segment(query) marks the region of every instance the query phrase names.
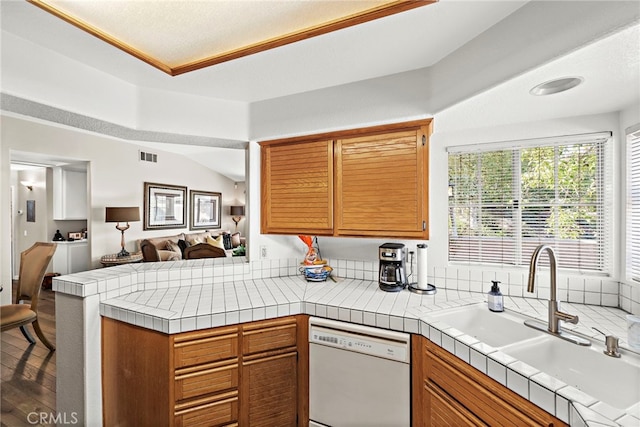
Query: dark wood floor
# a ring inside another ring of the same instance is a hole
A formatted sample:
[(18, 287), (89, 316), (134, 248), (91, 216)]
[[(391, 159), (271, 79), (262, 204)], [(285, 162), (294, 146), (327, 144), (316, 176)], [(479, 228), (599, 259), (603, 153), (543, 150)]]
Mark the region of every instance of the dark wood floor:
[[(36, 340), (36, 344), (30, 346), (18, 328), (1, 333), (1, 381), (0, 389), (1, 400), (0, 413), (1, 426), (11, 427), (30, 426), (38, 425), (45, 426), (55, 425), (56, 407), (56, 352), (50, 352), (37, 338), (31, 326), (26, 326)], [(55, 305), (54, 292), (50, 290), (42, 290), (40, 295), (39, 308), (39, 321), (45, 335), (55, 346)]]

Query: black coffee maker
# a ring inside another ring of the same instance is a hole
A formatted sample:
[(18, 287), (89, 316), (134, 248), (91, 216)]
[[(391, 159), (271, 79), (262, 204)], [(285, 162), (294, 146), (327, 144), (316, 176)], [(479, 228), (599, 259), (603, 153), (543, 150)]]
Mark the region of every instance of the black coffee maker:
[(396, 243), (385, 243), (379, 247), (379, 285), (380, 289), (390, 292), (394, 292), (402, 290), (407, 286), (406, 267), (406, 249), (404, 244)]

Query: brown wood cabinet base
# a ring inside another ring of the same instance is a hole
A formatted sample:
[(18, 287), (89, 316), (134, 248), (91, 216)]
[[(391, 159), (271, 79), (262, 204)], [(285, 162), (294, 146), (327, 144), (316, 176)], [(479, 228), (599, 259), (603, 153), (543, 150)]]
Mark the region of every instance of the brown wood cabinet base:
[(412, 374), (413, 408), (413, 427), (424, 426), (475, 426), (498, 425), (529, 426), (567, 426), (563, 422), (497, 382), (422, 336), (413, 335), (412, 340), (412, 352), (414, 369)]
[[(106, 318), (102, 318), (103, 338), (103, 425), (133, 426), (147, 425), (162, 426), (308, 426), (308, 315), (299, 315), (191, 332), (169, 335)], [(509, 425), (528, 426), (567, 426), (564, 423), (423, 337), (412, 335), (412, 427)]]
[(220, 426), (306, 426), (308, 422), (308, 315), (299, 315), (191, 332), (169, 335), (102, 317), (102, 343), (103, 421), (105, 426)]

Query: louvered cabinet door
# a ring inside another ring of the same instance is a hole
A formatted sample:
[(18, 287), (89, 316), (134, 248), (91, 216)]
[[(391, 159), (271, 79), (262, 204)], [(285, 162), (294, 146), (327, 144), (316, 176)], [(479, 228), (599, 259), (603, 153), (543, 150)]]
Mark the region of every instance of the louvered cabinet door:
[(325, 140), (290, 144), (261, 145), (261, 226), (263, 234), (273, 233), (292, 234), (332, 235), (333, 228), (333, 140)]
[(335, 229), (337, 235), (350, 236), (378, 236), (393, 237), (428, 238), (428, 126), (372, 135), (337, 140), (335, 150), (335, 179), (337, 191), (335, 195)]
[(257, 358), (243, 362), (242, 389), (241, 387), (243, 409), (240, 416), (240, 425), (255, 427), (293, 427), (297, 425), (297, 406), (298, 402), (297, 373), (297, 352), (292, 351), (270, 356)]
[(424, 378), (423, 409), (424, 426), (458, 425), (479, 425), (567, 427), (565, 423), (470, 365), (441, 347), (425, 338), (421, 338), (422, 350), (420, 356), (423, 361), (412, 359), (413, 364), (422, 362), (422, 374)]
[(425, 382), (424, 399), (423, 407), (426, 411), (425, 422), (424, 426), (437, 427), (460, 426), (475, 426), (479, 427), (488, 426), (463, 406), (453, 399), (445, 392), (427, 381)]

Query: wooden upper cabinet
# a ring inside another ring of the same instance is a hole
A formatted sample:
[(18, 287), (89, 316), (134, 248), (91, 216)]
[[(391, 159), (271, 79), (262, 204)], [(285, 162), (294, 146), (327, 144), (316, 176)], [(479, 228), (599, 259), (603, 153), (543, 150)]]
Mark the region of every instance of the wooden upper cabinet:
[(320, 235), (331, 235), (333, 230), (333, 140), (322, 140), (300, 143), (267, 145), (262, 147), (261, 162), (262, 173), (261, 177), (262, 187), (261, 217), (263, 234), (286, 233), (302, 233)]
[(429, 142), (432, 126), (431, 118), (423, 120), (261, 142), (261, 210), (263, 234), (301, 234), (339, 236), (362, 236), (429, 239), (428, 206)]
[(335, 193), (335, 234), (347, 236), (372, 236), (428, 238), (428, 129), (419, 128), (359, 137), (336, 140), (334, 156), (335, 166), (336, 188), (340, 190)]

